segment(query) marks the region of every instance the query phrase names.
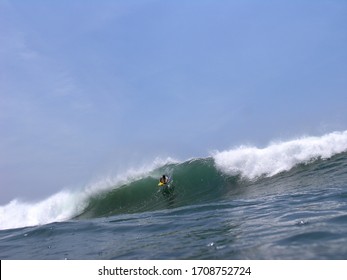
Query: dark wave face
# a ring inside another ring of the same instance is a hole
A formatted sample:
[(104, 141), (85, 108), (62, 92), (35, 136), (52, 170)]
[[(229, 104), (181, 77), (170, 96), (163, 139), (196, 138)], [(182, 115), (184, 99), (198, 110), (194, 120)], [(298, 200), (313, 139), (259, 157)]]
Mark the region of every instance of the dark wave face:
[[(159, 210), (163, 209), (207, 202), (222, 198), (232, 187), (237, 185), (237, 178), (225, 176), (215, 168), (212, 158), (206, 159), (199, 159), (177, 164), (169, 164), (153, 171), (148, 176), (94, 196), (89, 199), (88, 205), (84, 211), (79, 217), (84, 218), (105, 216)], [(172, 178), (170, 184), (171, 192), (167, 192), (164, 187), (158, 187), (158, 179), (162, 173), (168, 174)]]

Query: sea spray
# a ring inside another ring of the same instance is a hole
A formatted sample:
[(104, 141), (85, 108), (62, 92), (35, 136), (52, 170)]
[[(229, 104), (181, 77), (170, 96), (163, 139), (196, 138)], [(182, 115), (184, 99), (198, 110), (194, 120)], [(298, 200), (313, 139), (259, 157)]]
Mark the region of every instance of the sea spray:
[(319, 137), (305, 137), (290, 141), (273, 143), (266, 147), (262, 148), (243, 146), (228, 151), (216, 152), (213, 155), (216, 167), (223, 172), (230, 175), (240, 174), (244, 177), (250, 179), (255, 179), (260, 176), (272, 176), (284, 171), (288, 171), (296, 165), (300, 163), (306, 163), (318, 158), (326, 159), (338, 153), (341, 153), (347, 150), (347, 131), (342, 132), (335, 132)]

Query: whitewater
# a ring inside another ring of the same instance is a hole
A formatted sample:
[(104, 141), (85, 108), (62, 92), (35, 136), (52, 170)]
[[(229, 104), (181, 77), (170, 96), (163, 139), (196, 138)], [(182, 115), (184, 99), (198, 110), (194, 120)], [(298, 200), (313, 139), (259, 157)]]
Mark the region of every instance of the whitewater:
[[(170, 158), (162, 160), (156, 159), (150, 164), (113, 177), (106, 177), (77, 190), (63, 190), (41, 201), (29, 202), (16, 199), (0, 207), (0, 259), (303, 259), (347, 259), (347, 131), (339, 131), (319, 136), (307, 136), (292, 140), (271, 142), (267, 147), (241, 146), (224, 151), (214, 151), (208, 158), (197, 158), (181, 161)], [(168, 174), (173, 180), (174, 192), (166, 196), (156, 185), (161, 174)]]

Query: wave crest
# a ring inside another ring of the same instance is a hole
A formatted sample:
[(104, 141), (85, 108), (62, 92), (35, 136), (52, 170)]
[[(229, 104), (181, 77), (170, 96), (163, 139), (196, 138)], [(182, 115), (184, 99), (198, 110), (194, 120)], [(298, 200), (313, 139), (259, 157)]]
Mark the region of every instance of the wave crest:
[(261, 176), (272, 176), (284, 171), (288, 171), (296, 165), (302, 163), (307, 163), (318, 158), (326, 159), (336, 154), (347, 151), (347, 131), (342, 132), (335, 132), (319, 137), (304, 137), (299, 139), (283, 142), (273, 143), (264, 148), (242, 146), (238, 148), (227, 151), (219, 152), (214, 153), (213, 157), (217, 168), (223, 172), (230, 175), (240, 174), (244, 177), (250, 179), (255, 179)]

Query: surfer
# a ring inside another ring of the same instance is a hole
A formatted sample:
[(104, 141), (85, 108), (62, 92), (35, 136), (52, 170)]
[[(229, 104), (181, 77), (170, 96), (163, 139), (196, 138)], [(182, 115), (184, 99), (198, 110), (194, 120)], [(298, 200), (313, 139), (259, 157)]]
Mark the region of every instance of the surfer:
[(162, 194), (168, 201), (169, 202), (169, 206), (172, 205), (173, 201), (175, 197), (174, 192), (174, 188), (176, 188), (172, 185), (172, 181), (170, 177), (164, 174), (164, 175), (161, 176), (159, 180), (158, 187), (160, 188), (159, 190)]
[(164, 185), (168, 183), (169, 179), (169, 177), (168, 176), (164, 174), (164, 176), (163, 174), (159, 181), (160, 183), (158, 184), (163, 185)]

